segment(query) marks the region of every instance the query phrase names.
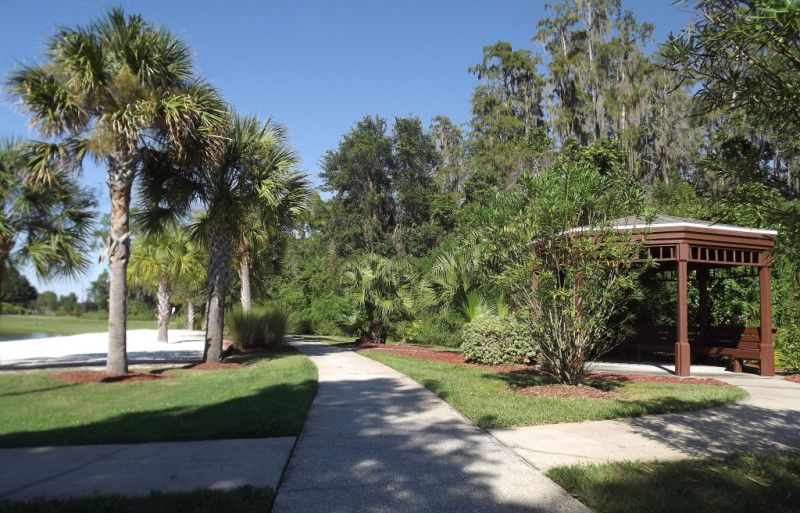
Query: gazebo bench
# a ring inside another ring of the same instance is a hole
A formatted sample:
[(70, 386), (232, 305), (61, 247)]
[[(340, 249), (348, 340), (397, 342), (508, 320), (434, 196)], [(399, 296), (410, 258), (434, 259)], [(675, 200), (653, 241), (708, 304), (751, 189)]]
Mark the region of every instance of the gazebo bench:
[[(733, 358), (733, 372), (742, 372), (742, 365), (744, 360), (762, 361), (759, 327), (723, 327), (721, 328), (709, 328), (704, 334), (695, 328), (690, 330), (690, 351), (692, 355), (716, 355), (729, 356)], [(645, 353), (660, 353), (675, 354), (675, 327), (655, 326), (651, 327), (638, 327), (636, 334), (632, 336), (619, 347), (624, 356), (628, 350), (635, 351), (637, 360), (642, 360)], [(773, 328), (773, 337), (777, 330)]]

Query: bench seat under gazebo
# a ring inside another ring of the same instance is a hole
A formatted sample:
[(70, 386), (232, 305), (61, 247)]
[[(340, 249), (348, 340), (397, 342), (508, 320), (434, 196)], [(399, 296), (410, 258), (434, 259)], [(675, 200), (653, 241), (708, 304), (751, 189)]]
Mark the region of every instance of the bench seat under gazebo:
[[(657, 262), (661, 271), (673, 271), (677, 278), (677, 321), (675, 326), (639, 326), (634, 334), (620, 347), (622, 351), (634, 351), (639, 359), (646, 352), (675, 353), (675, 375), (690, 376), (691, 355), (725, 355), (734, 358), (734, 371), (741, 371), (743, 360), (759, 361), (761, 376), (773, 376), (775, 372), (770, 286), (771, 249), (775, 243), (777, 231), (749, 228), (668, 216), (658, 216), (648, 224), (638, 218), (625, 218), (617, 220), (614, 225), (619, 231), (631, 230), (645, 234), (645, 245), (650, 257)], [(760, 296), (760, 327), (709, 327), (709, 301), (708, 286), (711, 269), (744, 266), (758, 268)], [(698, 326), (689, 326), (688, 311), (688, 296), (689, 274), (695, 272), (699, 290), (699, 305)]]

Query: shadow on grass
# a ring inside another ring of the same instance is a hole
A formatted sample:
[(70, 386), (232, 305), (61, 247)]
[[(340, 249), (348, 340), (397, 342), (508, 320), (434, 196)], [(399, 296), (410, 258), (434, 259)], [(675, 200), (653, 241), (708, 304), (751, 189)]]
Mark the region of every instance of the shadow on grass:
[(295, 436), (299, 434), (317, 388), (317, 380), (307, 380), (297, 384), (268, 386), (253, 391), (250, 395), (199, 407), (192, 406), (165, 408), (158, 410), (126, 413), (106, 420), (75, 426), (39, 431), (21, 431), (0, 435), (0, 447), (22, 447), (52, 445), (73, 445), (119, 443), (137, 443), (161, 441), (181, 441), (238, 438), (254, 438), (278, 436)]
[(594, 509), (608, 513), (617, 512), (671, 513), (696, 511), (728, 513), (797, 511), (797, 501), (800, 496), (800, 453), (795, 451), (786, 453), (763, 453), (735, 455), (724, 459), (688, 460), (673, 462), (642, 462), (554, 468), (547, 474)]
[(58, 386), (55, 386), (20, 392), (12, 392), (4, 393), (0, 394), (0, 397), (10, 397), (28, 395), (40, 393), (61, 389), (72, 387), (77, 385), (77, 383), (66, 383), (66, 382)]

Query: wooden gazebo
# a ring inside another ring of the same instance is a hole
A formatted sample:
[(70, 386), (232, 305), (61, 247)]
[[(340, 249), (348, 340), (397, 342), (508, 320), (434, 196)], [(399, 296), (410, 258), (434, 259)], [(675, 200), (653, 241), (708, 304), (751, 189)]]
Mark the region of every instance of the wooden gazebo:
[[(770, 284), (771, 251), (778, 232), (661, 215), (648, 223), (638, 218), (624, 218), (616, 221), (613, 226), (620, 231), (632, 230), (644, 234), (647, 254), (658, 263), (660, 270), (673, 271), (677, 277), (677, 326), (640, 327), (635, 335), (623, 345), (623, 349), (634, 349), (639, 357), (645, 352), (675, 352), (675, 374), (681, 376), (690, 376), (691, 355), (726, 355), (734, 358), (734, 371), (741, 372), (743, 359), (759, 361), (761, 376), (773, 376), (775, 372)], [(708, 313), (709, 298), (708, 285), (711, 269), (732, 266), (757, 267), (760, 292), (760, 327), (710, 327)], [(699, 291), (699, 305), (698, 326), (689, 327), (688, 308), (689, 273), (693, 270), (696, 274)]]

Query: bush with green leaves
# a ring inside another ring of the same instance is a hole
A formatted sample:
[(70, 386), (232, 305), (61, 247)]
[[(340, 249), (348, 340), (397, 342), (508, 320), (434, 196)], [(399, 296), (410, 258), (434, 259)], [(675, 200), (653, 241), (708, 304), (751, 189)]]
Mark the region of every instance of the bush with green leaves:
[(786, 370), (800, 371), (800, 323), (795, 321), (788, 325), (779, 328), (775, 338), (775, 345), (776, 359), (779, 365)]
[(537, 348), (530, 330), (512, 318), (488, 314), (480, 317), (464, 325), (461, 331), (461, 344), (462, 354), (467, 361), (490, 365), (524, 363), (530, 363), (535, 360), (537, 353)]
[(461, 341), (459, 333), (464, 322), (461, 316), (455, 312), (448, 315), (423, 315), (418, 320), (418, 324), (414, 338), (414, 342), (418, 344), (443, 346), (450, 347), (458, 347)]

